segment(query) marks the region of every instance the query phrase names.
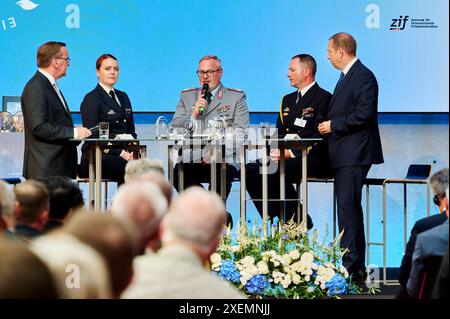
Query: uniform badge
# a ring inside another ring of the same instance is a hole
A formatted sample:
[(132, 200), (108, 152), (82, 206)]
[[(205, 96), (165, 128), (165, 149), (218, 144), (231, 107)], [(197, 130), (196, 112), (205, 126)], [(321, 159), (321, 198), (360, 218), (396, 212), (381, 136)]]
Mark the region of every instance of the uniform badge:
[(217, 108), (217, 113), (220, 114), (227, 112), (231, 107), (230, 105), (225, 105), (225, 106)]
[(218, 93), (218, 97), (219, 99), (223, 98), (223, 92), (221, 89)]
[(113, 110), (109, 110), (108, 115), (113, 115), (117, 113)]

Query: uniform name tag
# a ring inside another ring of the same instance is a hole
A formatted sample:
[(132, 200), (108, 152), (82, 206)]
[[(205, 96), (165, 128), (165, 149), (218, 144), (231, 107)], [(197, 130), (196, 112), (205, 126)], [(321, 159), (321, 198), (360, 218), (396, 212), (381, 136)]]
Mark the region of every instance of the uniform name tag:
[(306, 125), (307, 121), (302, 118), (296, 118), (294, 124), (294, 125), (304, 128)]

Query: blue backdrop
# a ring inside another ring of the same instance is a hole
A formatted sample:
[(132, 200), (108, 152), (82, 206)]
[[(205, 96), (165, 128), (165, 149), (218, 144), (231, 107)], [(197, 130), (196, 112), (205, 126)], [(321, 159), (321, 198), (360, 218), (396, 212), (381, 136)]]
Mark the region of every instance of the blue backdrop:
[(316, 58), (318, 65), (317, 82), (326, 89), (332, 91), (339, 75), (326, 58), (326, 49), (329, 36), (340, 31), (346, 31), (354, 35), (358, 43), (358, 56), (377, 76), (380, 87), (379, 112), (448, 112), (449, 59), (448, 24), (448, 0), (424, 1), (420, 0), (372, 1), (350, 0), (335, 1), (325, 0), (237, 0), (219, 1), (187, 0), (183, 1), (167, 0), (68, 0), (22, 0), (22, 5), (16, 4), (17, 0), (0, 0), (0, 95), (20, 95), (26, 82), (36, 70), (36, 50), (39, 45), (50, 40), (67, 42), (71, 61), (67, 76), (59, 81), (72, 111), (78, 111), (82, 98), (96, 85), (95, 60), (102, 53), (111, 53), (119, 59), (121, 72), (117, 87), (128, 92), (136, 111), (174, 111), (180, 90), (197, 85), (196, 70), (198, 59), (205, 54), (216, 54), (222, 59), (224, 71), (223, 81), (225, 85), (243, 89), (247, 94), (250, 111), (277, 111), (282, 95), (291, 91), (286, 74), (290, 58), (297, 53), (310, 53)]

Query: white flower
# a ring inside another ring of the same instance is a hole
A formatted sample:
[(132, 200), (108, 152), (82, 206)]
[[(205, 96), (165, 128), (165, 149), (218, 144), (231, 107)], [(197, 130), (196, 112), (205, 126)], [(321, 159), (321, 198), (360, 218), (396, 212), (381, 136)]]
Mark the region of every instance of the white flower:
[(305, 277), (305, 281), (308, 282), (310, 281), (310, 276), (308, 275), (306, 276)]
[(293, 250), (289, 252), (290, 257), (294, 260), (298, 259), (300, 256), (300, 254), (298, 250)]
[(313, 254), (309, 252), (304, 252), (306, 253), (303, 253), (301, 257), (301, 261), (305, 263), (312, 263), (314, 259), (314, 255)]
[(349, 275), (346, 268), (342, 265), (341, 265), (339, 270), (343, 275), (344, 278), (348, 278)]
[(292, 259), (289, 254), (284, 254), (282, 257), (283, 260), (285, 265), (289, 265), (292, 261)]
[(301, 281), (301, 277), (297, 274), (296, 274), (292, 276), (292, 282), (296, 285), (298, 285)]
[(239, 245), (235, 245), (237, 246), (233, 246), (230, 248), (231, 252), (235, 253), (235, 252), (239, 251), (240, 247)]
[(313, 287), (308, 287), (307, 290), (307, 292), (311, 293), (314, 292), (315, 288)]
[(263, 274), (267, 274), (269, 273), (269, 269), (267, 263), (264, 261), (262, 260), (257, 263), (257, 266), (259, 273)]
[(213, 264), (217, 264), (221, 263), (222, 259), (220, 255), (217, 253), (213, 253), (210, 257), (210, 259)]
[(240, 262), (245, 265), (249, 265), (254, 264), (255, 260), (252, 256), (247, 256), (243, 258)]

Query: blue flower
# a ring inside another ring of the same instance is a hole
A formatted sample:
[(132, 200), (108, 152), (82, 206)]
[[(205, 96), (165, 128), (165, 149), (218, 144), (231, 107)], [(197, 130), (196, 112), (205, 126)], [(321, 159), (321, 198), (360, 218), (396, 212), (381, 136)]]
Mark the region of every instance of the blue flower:
[(249, 280), (248, 280), (245, 286), (245, 289), (249, 292), (253, 294), (255, 293), (260, 294), (267, 288), (271, 285), (267, 282), (267, 281), (264, 275), (259, 274), (254, 276)]
[(329, 297), (339, 295), (346, 293), (348, 286), (345, 280), (341, 275), (337, 274), (335, 274), (330, 281), (325, 284), (325, 286), (328, 291), (328, 293), (327, 293)]
[(240, 274), (235, 264), (232, 260), (224, 260), (221, 265), (219, 273), (219, 277), (234, 283), (239, 283), (240, 281)]

